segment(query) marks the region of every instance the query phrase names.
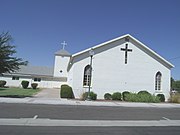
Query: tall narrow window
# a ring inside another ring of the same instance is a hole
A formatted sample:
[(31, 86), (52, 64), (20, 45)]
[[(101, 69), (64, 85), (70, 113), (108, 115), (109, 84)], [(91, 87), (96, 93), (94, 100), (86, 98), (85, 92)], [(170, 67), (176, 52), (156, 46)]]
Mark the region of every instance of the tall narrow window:
[(87, 65), (84, 70), (84, 75), (83, 82), (83, 86), (89, 86), (91, 77), (90, 70), (91, 66), (90, 68), (90, 65)]
[(155, 81), (155, 90), (161, 90), (161, 80), (162, 76), (161, 72), (157, 72), (156, 74)]

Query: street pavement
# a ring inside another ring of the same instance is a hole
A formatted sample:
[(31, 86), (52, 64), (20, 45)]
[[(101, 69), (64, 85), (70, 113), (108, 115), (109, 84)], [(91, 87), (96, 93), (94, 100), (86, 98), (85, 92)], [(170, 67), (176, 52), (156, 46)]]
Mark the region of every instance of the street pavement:
[(0, 126), (0, 135), (179, 135), (180, 133), (180, 128), (178, 127), (82, 127), (56, 127), (41, 127), (35, 126), (31, 127), (27, 126)]
[(61, 134), (66, 135), (73, 134), (82, 135), (80, 134), (95, 135), (105, 135), (109, 134), (118, 135), (155, 135), (165, 135), (169, 134), (174, 135), (180, 135), (180, 104), (162, 103), (135, 103), (112, 101), (82, 101), (78, 100), (62, 99), (57, 96), (59, 91), (57, 90), (53, 90), (46, 89), (31, 98), (0, 98), (0, 135), (17, 135), (22, 134), (31, 135), (29, 134), (37, 135), (46, 134), (57, 135)]
[(84, 134), (91, 135), (103, 135), (110, 134), (117, 135), (121, 134), (126, 135), (134, 134), (137, 135), (155, 135), (153, 134), (161, 135), (165, 135), (169, 134), (174, 135), (180, 135), (180, 108), (144, 107), (133, 107), (111, 106), (105, 106), (71, 105), (67, 105), (55, 104), (57, 105), (49, 104), (32, 104), (0, 103), (0, 135), (14, 135), (25, 134), (29, 135), (32, 134), (37, 135), (46, 134), (57, 135), (61, 134), (66, 135), (75, 134), (80, 135)]
[(133, 107), (101, 106), (88, 106), (66, 105), (56, 105), (34, 104), (13, 104), (1, 103), (0, 106), (0, 118), (32, 118), (38, 114), (38, 118), (63, 120), (164, 120), (164, 118), (166, 118), (172, 120), (180, 120), (180, 108), (152, 108), (144, 107), (146, 108), (140, 107)]

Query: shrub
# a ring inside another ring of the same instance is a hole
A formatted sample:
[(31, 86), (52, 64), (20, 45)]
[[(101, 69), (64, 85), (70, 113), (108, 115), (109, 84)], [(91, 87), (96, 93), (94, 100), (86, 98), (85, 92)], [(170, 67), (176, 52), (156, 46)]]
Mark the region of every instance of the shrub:
[(61, 85), (61, 89), (60, 94), (61, 98), (72, 98), (70, 99), (74, 98), (74, 94), (72, 90), (72, 87), (71, 87), (67, 85)]
[(149, 94), (145, 93), (147, 94), (143, 93), (145, 94), (140, 93), (142, 94), (130, 93), (126, 95), (127, 101), (134, 102), (151, 102), (156, 103), (160, 102), (159, 97)]
[[(97, 98), (97, 94), (91, 91), (89, 97), (90, 95), (90, 100), (96, 100)], [(86, 93), (83, 93), (81, 98), (82, 100), (86, 100), (88, 97), (88, 92), (84, 92)]]
[(121, 100), (121, 93), (120, 92), (117, 92), (113, 93), (111, 97), (112, 97), (112, 100)]
[(113, 98), (110, 96), (113, 96), (109, 93), (105, 93), (104, 95), (104, 99), (107, 100), (111, 100)]
[(135, 93), (130, 93), (126, 95), (126, 101), (133, 102), (138, 102), (137, 94)]
[(88, 92), (84, 92), (81, 96), (81, 100), (86, 100), (88, 95)]
[(165, 98), (164, 94), (157, 94), (157, 97), (159, 97), (159, 99), (161, 102), (165, 102)]
[(127, 101), (127, 94), (131, 94), (129, 93), (131, 92), (125, 91), (122, 93), (122, 97), (124, 101)]
[(4, 87), (6, 85), (6, 81), (2, 80), (0, 80), (0, 87)]
[(37, 83), (32, 83), (31, 86), (33, 89), (36, 89), (38, 85)]
[(27, 89), (29, 84), (29, 81), (27, 81), (23, 80), (21, 83), (22, 87), (25, 89)]
[(172, 95), (170, 99), (170, 102), (175, 103), (180, 103), (180, 93), (175, 93), (177, 94)]
[(142, 95), (144, 94), (151, 95), (148, 91), (142, 90), (144, 91), (139, 91), (138, 94), (139, 95), (143, 94)]
[(96, 100), (97, 98), (97, 94), (91, 91), (89, 96), (90, 96), (91, 101), (92, 100)]

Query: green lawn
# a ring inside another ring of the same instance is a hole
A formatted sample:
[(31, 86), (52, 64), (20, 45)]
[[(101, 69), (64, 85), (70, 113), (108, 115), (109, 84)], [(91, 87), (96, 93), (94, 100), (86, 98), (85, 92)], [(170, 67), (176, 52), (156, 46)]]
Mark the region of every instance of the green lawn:
[(30, 89), (16, 88), (0, 88), (0, 97), (17, 97), (18, 98), (31, 97), (40, 91), (40, 89)]

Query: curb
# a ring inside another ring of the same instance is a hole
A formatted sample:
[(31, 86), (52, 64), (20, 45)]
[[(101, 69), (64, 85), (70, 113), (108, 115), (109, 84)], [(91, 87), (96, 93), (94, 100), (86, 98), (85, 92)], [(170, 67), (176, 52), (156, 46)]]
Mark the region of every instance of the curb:
[(87, 101), (71, 100), (67, 99), (51, 98), (18, 98), (2, 98), (1, 96), (0, 101), (0, 103), (20, 103), (27, 104), (39, 104), (56, 105), (70, 105), (87, 106), (101, 106), (118, 107), (145, 107), (162, 108), (180, 108), (180, 104), (168, 103), (144, 103), (126, 102), (120, 102), (116, 101), (112, 102), (94, 101)]

